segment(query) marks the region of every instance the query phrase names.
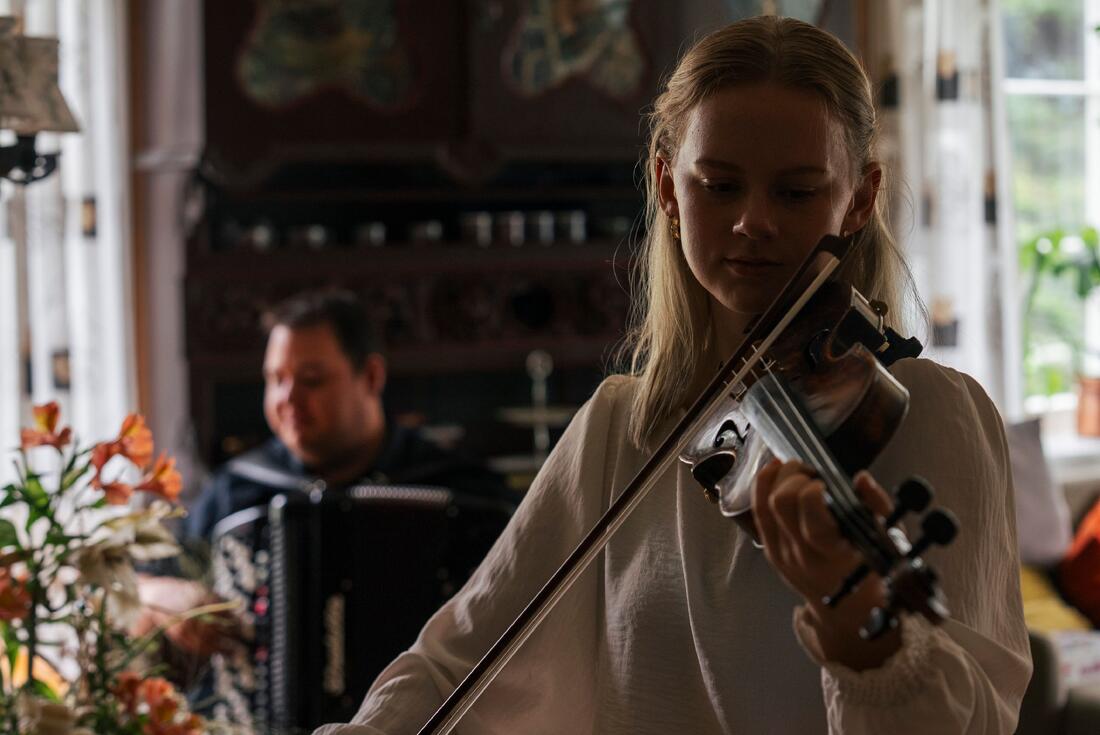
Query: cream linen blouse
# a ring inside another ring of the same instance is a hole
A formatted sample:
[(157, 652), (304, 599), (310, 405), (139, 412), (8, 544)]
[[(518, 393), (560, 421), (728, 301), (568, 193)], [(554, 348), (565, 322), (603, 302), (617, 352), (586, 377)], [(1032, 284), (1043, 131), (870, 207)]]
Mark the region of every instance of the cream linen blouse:
[[(684, 465), (672, 467), (607, 546), (605, 553), (580, 579), (457, 726), (466, 735), (580, 734), (877, 733), (1012, 733), (1030, 673), (1029, 647), (1021, 607), (1011, 479), (1002, 424), (994, 405), (972, 378), (927, 360), (907, 358), (891, 369), (912, 394), (909, 414), (871, 471), (887, 489), (916, 472), (934, 485), (937, 504), (952, 509), (961, 524), (955, 544), (925, 555), (940, 571), (953, 618), (936, 629), (913, 617), (903, 621), (903, 648), (882, 667), (861, 673), (812, 659), (800, 643), (800, 598), (785, 585), (750, 539), (708, 502)], [(384, 670), (370, 689), (352, 724), (322, 726), (314, 735), (400, 735), (417, 732), (442, 701), (541, 586), (646, 459), (627, 439), (628, 413), (635, 381), (622, 376), (607, 378), (569, 426), (504, 533), (469, 582), (429, 620), (414, 645)]]

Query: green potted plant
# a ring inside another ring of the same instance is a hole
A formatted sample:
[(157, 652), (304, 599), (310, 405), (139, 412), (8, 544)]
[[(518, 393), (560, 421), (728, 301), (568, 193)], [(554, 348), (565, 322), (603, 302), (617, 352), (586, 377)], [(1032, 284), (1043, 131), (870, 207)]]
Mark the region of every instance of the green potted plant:
[[(1069, 347), (1078, 388), (1078, 431), (1085, 435), (1100, 435), (1100, 291), (1093, 292), (1100, 283), (1100, 233), (1092, 226), (1078, 230), (1056, 229), (1040, 233), (1022, 243), (1019, 251), (1021, 272), (1029, 273), (1029, 283), (1024, 302), (1023, 338), (1025, 366), (1030, 392), (1053, 393), (1070, 390), (1062, 371), (1043, 369), (1038, 354), (1040, 347), (1034, 337), (1038, 331)], [(1067, 304), (1066, 293), (1072, 294), (1072, 303)]]

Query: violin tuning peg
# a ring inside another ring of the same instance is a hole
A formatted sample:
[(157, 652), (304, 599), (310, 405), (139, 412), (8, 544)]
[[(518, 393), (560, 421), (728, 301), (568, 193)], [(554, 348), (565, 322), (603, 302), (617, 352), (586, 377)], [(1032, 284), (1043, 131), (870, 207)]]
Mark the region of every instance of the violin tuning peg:
[(923, 534), (906, 556), (911, 559), (916, 558), (932, 545), (946, 546), (952, 542), (957, 534), (958, 528), (958, 523), (954, 516), (945, 509), (937, 509), (928, 513), (922, 520), (921, 527)]
[(931, 501), (933, 491), (926, 481), (918, 477), (912, 477), (903, 482), (894, 493), (895, 507), (886, 521), (886, 528), (894, 527), (906, 513), (919, 512), (925, 510)]
[(822, 603), (831, 608), (837, 606), (839, 602), (857, 588), (860, 583), (866, 577), (871, 569), (865, 564), (858, 567), (844, 579), (835, 592), (822, 598)]

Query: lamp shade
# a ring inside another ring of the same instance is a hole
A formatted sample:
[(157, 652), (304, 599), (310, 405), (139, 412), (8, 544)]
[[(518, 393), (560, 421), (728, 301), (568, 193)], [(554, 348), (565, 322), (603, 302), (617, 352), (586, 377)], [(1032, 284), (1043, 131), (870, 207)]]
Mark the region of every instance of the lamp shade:
[(16, 38), (10, 34), (4, 21), (10, 21), (10, 18), (0, 18), (0, 67), (3, 71), (0, 75), (0, 128), (11, 129), (18, 125), (28, 124), (31, 117), (31, 111), (24, 99), (25, 78), (19, 58)]
[(61, 92), (58, 82), (58, 40), (53, 38), (25, 37), (14, 32), (15, 24), (12, 18), (2, 17), (0, 21), (0, 128), (13, 130), (20, 135), (31, 135), (42, 131), (63, 132), (76, 132), (80, 129)]

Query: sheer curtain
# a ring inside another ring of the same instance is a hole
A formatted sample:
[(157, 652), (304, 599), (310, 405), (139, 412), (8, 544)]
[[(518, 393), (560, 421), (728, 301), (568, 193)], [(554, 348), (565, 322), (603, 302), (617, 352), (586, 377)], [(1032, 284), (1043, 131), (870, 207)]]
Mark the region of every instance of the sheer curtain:
[[(64, 420), (84, 443), (110, 437), (127, 412), (136, 408), (130, 220), (129, 139), (127, 100), (125, 4), (110, 0), (0, 0), (0, 14), (21, 16), (25, 35), (58, 37), (60, 44), (59, 72), (61, 89), (81, 126), (80, 134), (39, 134), (39, 151), (62, 151), (56, 173), (24, 188), (0, 182), (0, 446), (6, 450), (18, 444), (18, 428), (30, 421), (29, 405), (57, 399), (62, 407)], [(11, 471), (0, 462), (0, 479)]]
[(934, 319), (926, 344), (926, 355), (973, 375), (1008, 414), (1019, 409), (1018, 330), (1015, 261), (1002, 239), (1012, 230), (1010, 201), (1005, 184), (1003, 103), (999, 92), (999, 45), (996, 0), (883, 0), (868, 4), (869, 29), (866, 60), (879, 86), (883, 127), (882, 154), (892, 170), (890, 191), (894, 228), (913, 265), (920, 292)]

